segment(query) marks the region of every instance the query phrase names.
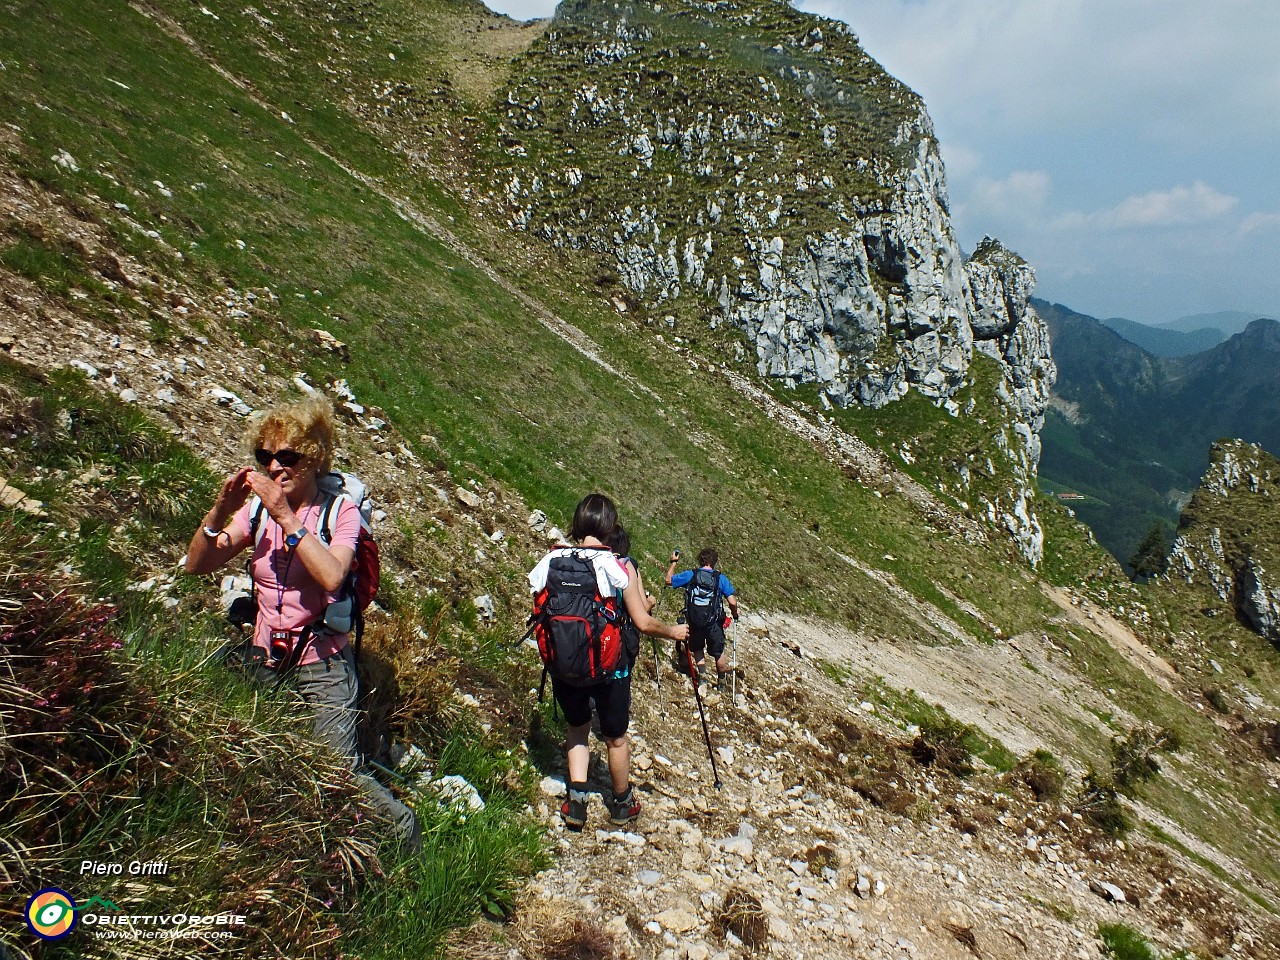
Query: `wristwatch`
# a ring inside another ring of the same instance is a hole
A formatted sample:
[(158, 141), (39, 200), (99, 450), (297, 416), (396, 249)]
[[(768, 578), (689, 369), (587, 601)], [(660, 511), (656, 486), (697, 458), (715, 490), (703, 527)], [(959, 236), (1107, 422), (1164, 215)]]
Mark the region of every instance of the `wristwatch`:
[(308, 530), (304, 525), (295, 532), (286, 536), (285, 541), (289, 548), (296, 548), (308, 532)]

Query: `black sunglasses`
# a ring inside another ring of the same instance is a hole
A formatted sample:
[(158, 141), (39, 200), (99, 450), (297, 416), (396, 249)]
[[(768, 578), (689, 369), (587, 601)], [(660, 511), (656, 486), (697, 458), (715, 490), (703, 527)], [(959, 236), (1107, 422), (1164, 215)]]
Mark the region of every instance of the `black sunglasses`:
[(259, 448), (254, 451), (254, 456), (257, 462), (264, 468), (269, 468), (273, 461), (278, 462), (282, 467), (291, 468), (297, 465), (303, 458), (303, 454), (289, 449), (282, 449), (274, 451)]

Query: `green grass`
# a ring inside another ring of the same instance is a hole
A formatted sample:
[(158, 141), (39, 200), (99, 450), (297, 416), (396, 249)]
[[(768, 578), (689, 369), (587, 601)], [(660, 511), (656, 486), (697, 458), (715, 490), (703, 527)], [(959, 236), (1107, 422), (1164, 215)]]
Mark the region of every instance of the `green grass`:
[[(520, 879), (549, 865), (542, 827), (522, 813), (529, 796), (513, 793), (501, 787), (502, 758), (483, 747), (477, 732), (463, 725), (451, 734), (439, 758), (437, 773), (461, 775), (478, 788), (487, 800), (483, 811), (462, 813), (457, 808), (426, 804), (416, 806), (423, 832), (422, 854), (402, 857), (362, 895), (357, 912), (350, 918), (343, 948), (366, 958), (440, 955), (447, 932), (485, 915), (491, 919), (506, 919), (514, 909)], [(389, 917), (397, 921), (388, 928)]]
[(1097, 934), (1108, 957), (1114, 960), (1160, 960), (1160, 955), (1139, 932), (1124, 924), (1101, 924), (1098, 928)]

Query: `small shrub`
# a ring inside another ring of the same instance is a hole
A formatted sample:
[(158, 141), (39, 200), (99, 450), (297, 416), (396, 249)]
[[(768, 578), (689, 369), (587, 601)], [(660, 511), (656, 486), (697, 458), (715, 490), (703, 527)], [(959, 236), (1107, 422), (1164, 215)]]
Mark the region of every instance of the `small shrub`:
[(825, 869), (839, 869), (839, 855), (832, 847), (824, 843), (818, 843), (807, 851), (804, 855), (810, 873), (820, 877)]
[(933, 766), (961, 777), (971, 775), (974, 771), (971, 741), (974, 730), (944, 714), (938, 718), (930, 718), (920, 724), (921, 730), (912, 745), (912, 755), (921, 766)]
[(1088, 823), (1110, 836), (1117, 837), (1125, 836), (1133, 824), (1125, 812), (1116, 787), (1112, 781), (1091, 770), (1084, 780), (1082, 787), (1082, 792), (1075, 809)]
[(1154, 731), (1147, 728), (1140, 728), (1131, 732), (1127, 737), (1115, 739), (1112, 744), (1112, 763), (1115, 786), (1126, 792), (1131, 792), (1137, 785), (1154, 779), (1160, 772), (1160, 767), (1155, 755), (1159, 752), (1179, 749), (1181, 741), (1176, 732), (1165, 729)]
[(1124, 924), (1103, 924), (1098, 927), (1098, 936), (1107, 955), (1115, 960), (1159, 960), (1159, 955), (1140, 933)]
[(1065, 774), (1061, 764), (1053, 754), (1047, 750), (1039, 749), (1019, 765), (1016, 772), (1021, 779), (1032, 791), (1039, 803), (1055, 803), (1061, 799), (1065, 780)]
[(1260, 736), (1260, 743), (1264, 752), (1271, 760), (1280, 762), (1280, 722), (1273, 722), (1263, 727)]
[(1225, 694), (1220, 688), (1214, 687), (1210, 687), (1203, 690), (1203, 694), (1204, 698), (1217, 713), (1224, 714), (1229, 714), (1231, 710), (1230, 704)]

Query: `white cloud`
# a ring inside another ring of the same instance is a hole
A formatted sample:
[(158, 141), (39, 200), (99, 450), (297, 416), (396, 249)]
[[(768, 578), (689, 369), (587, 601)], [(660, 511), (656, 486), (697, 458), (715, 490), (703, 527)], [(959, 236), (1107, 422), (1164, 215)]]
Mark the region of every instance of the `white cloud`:
[(1245, 236), (1259, 231), (1280, 230), (1280, 214), (1274, 213), (1256, 212), (1246, 217), (1240, 224), (1239, 232)]
[(1217, 190), (1198, 180), (1189, 187), (1178, 186), (1166, 191), (1154, 191), (1129, 197), (1112, 207), (1091, 213), (1069, 212), (1054, 218), (1052, 226), (1061, 230), (1088, 228), (1092, 229), (1115, 230), (1193, 226), (1220, 221), (1229, 216), (1239, 205), (1239, 199)]
[(944, 160), (949, 184), (970, 178), (976, 175), (981, 171), (983, 164), (983, 158), (980, 153), (961, 144), (951, 143), (942, 146), (941, 150)]
[(1042, 216), (1050, 194), (1051, 182), (1049, 174), (1043, 171), (1016, 171), (1001, 180), (984, 177), (977, 178), (968, 190), (958, 215), (970, 221), (983, 219), (1025, 221), (1036, 219)]
[(1190, 187), (1179, 186), (1167, 191), (1156, 191), (1128, 198), (1102, 216), (1102, 221), (1118, 228), (1193, 225), (1221, 219), (1238, 207), (1239, 199), (1222, 193), (1198, 180)]

